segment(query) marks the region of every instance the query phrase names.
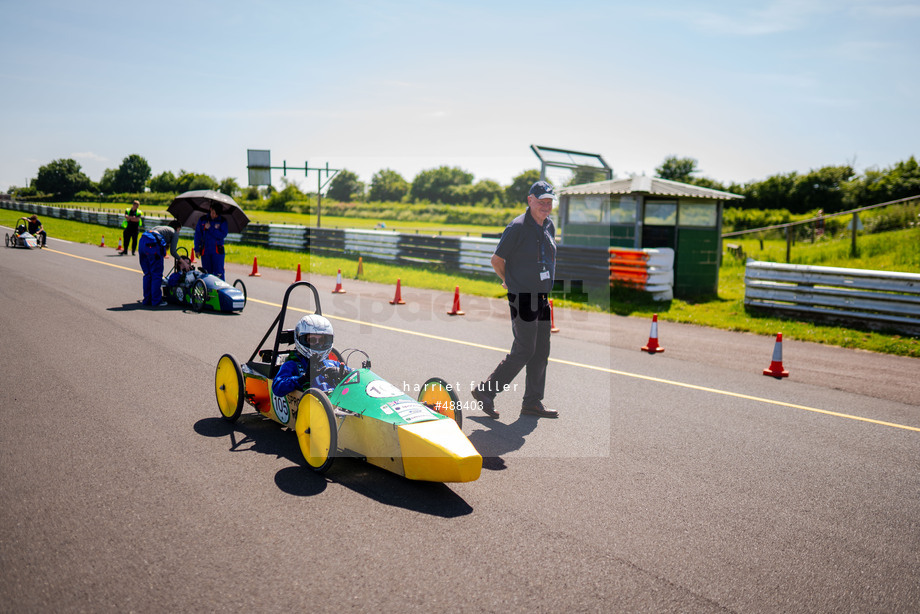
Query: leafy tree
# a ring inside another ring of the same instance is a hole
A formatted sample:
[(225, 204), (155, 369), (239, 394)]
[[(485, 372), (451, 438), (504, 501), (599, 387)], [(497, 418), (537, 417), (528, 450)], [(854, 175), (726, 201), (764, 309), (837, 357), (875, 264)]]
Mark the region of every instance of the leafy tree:
[(744, 208), (759, 209), (781, 209), (785, 208), (794, 211), (790, 205), (790, 196), (794, 190), (799, 177), (796, 172), (774, 175), (762, 181), (746, 185), (743, 194), (745, 198), (743, 204)]
[(331, 181), (327, 193), (328, 198), (341, 202), (350, 202), (363, 200), (365, 188), (364, 183), (359, 180), (357, 175), (350, 171), (343, 169), (336, 174)]
[(192, 173), (182, 170), (177, 180), (177, 192), (184, 192), (194, 190), (217, 190), (218, 184), (215, 178), (205, 174), (200, 174)]
[(690, 184), (705, 188), (736, 193), (741, 193), (739, 192), (735, 192), (719, 182), (710, 178), (704, 177), (691, 177), (688, 182)]
[(134, 193), (143, 192), (147, 182), (151, 175), (151, 170), (149, 164), (142, 156), (135, 154), (131, 154), (125, 158), (115, 174), (114, 181), (114, 191), (118, 193)]
[(383, 202), (401, 201), (409, 191), (409, 183), (396, 171), (389, 169), (383, 169), (372, 176), (368, 197), (370, 201)]
[(54, 194), (56, 198), (63, 200), (69, 200), (79, 191), (93, 189), (93, 183), (82, 171), (80, 166), (74, 159), (59, 159), (39, 168), (37, 176), (32, 182), (33, 187), (46, 194)]
[(106, 169), (103, 174), (98, 184), (99, 191), (105, 194), (110, 194), (115, 193), (115, 181), (116, 169)]
[(419, 173), (413, 181), (410, 193), (412, 200), (417, 201), (427, 200), (433, 203), (451, 203), (451, 187), (472, 184), (473, 175), (457, 167), (442, 166), (435, 169), (424, 170)]
[(243, 199), (251, 201), (260, 200), (261, 198), (261, 193), (258, 186), (249, 186), (244, 190), (244, 194)]
[(236, 197), (241, 193), (241, 189), (235, 178), (227, 177), (220, 181), (217, 189), (222, 193), (232, 197)]
[(165, 171), (151, 178), (149, 184), (149, 186), (152, 192), (163, 193), (173, 193), (178, 191), (178, 182), (176, 176), (170, 171)]
[(469, 205), (474, 205), (494, 207), (502, 207), (504, 204), (504, 189), (496, 182), (492, 180), (483, 180), (476, 183), (450, 187), (451, 202), (458, 204)]
[(827, 166), (798, 177), (792, 194), (789, 199), (790, 204), (789, 209), (792, 213), (804, 213), (815, 210), (820, 209), (827, 213), (845, 210), (843, 202), (845, 192), (842, 186), (854, 177), (855, 173), (852, 167), (846, 166)]
[(661, 166), (656, 169), (656, 175), (663, 179), (687, 183), (690, 181), (692, 174), (698, 172), (697, 167), (698, 160), (691, 158), (679, 158), (676, 156), (672, 155), (665, 158)]
[(286, 185), (281, 191), (273, 190), (268, 199), (267, 209), (271, 211), (283, 211), (287, 210), (287, 204), (294, 200), (303, 200), (306, 196), (299, 188), (296, 183), (289, 181), (283, 177), (282, 182)]
[(512, 183), (505, 189), (505, 202), (510, 205), (523, 204), (527, 202), (527, 198), (530, 188), (535, 182), (540, 180), (540, 170), (532, 169), (523, 172), (512, 179)]

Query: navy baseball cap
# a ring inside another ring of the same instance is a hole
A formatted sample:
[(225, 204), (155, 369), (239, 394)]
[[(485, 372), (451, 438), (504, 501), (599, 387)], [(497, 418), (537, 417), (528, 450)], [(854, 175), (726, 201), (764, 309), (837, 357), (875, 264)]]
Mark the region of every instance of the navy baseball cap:
[(542, 180), (534, 183), (530, 189), (529, 194), (539, 199), (546, 198), (551, 198), (555, 199), (555, 195), (553, 187), (547, 182)]

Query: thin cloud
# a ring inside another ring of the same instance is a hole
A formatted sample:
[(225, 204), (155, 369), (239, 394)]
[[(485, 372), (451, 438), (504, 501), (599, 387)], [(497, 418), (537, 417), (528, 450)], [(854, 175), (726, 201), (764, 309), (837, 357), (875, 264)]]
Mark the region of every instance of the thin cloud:
[(71, 158), (79, 160), (90, 160), (102, 162), (107, 162), (109, 158), (90, 152), (79, 152), (70, 154)]
[(744, 36), (753, 36), (766, 35), (797, 30), (807, 26), (814, 16), (832, 11), (832, 6), (819, 1), (795, 0), (776, 0), (762, 8), (743, 10), (737, 14), (731, 14), (727, 12), (705, 11), (682, 11), (669, 16), (691, 23), (697, 28), (716, 33)]

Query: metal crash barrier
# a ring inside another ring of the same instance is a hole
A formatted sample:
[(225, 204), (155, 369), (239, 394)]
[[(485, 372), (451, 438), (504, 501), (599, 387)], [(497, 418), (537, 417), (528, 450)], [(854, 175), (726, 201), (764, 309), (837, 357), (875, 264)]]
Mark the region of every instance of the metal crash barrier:
[(827, 320), (862, 323), (875, 328), (890, 328), (914, 334), (920, 331), (920, 274), (818, 266), (786, 264), (749, 260), (746, 265), (745, 278), (745, 306), (749, 308), (793, 312)]

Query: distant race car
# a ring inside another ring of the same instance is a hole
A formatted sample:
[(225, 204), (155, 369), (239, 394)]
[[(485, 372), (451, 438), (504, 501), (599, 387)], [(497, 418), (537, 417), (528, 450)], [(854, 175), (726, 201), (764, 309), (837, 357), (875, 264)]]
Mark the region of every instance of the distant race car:
[[(241, 312), (247, 303), (247, 293), (245, 285), (241, 279), (235, 280), (232, 286), (216, 276), (209, 273), (200, 267), (186, 272), (180, 270), (180, 260), (178, 258), (173, 268), (162, 280), (162, 294), (167, 301), (200, 311), (207, 307), (219, 312)], [(184, 251), (186, 260), (188, 252), (186, 248), (180, 246), (179, 251)]]
[[(234, 423), (241, 415), (244, 400), (261, 414), (294, 431), (307, 464), (313, 471), (326, 472), (336, 457), (356, 457), (409, 479), (439, 482), (465, 482), (479, 479), (483, 459), (461, 430), (462, 408), (455, 391), (441, 378), (431, 378), (422, 385), (417, 400), (372, 372), (369, 357), (360, 349), (345, 350), (345, 361), (334, 347), (328, 357), (345, 363), (356, 354), (363, 356), (363, 361), (328, 394), (316, 388), (294, 392), (282, 398), (272, 394), (272, 383), (282, 363), (294, 355), (294, 329), (283, 329), (290, 293), (297, 287), (307, 286), (313, 291), (316, 314), (322, 315), (317, 289), (307, 282), (295, 282), (286, 291), (281, 310), (248, 361), (241, 366), (231, 354), (224, 354), (218, 361), (215, 378), (216, 398), (223, 418)], [(262, 349), (274, 330), (274, 346)]]
[(27, 231), (29, 219), (25, 217), (21, 217), (17, 222), (14, 230), (12, 234), (6, 233), (5, 238), (5, 243), (6, 247), (10, 247), (31, 249), (36, 248), (41, 249), (41, 245), (39, 239)]

